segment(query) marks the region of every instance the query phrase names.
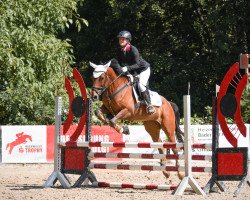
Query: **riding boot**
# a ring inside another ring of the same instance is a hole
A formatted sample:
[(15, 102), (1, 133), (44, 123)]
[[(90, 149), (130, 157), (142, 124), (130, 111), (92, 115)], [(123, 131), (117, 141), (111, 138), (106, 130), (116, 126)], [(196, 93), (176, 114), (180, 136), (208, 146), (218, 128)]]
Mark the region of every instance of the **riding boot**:
[(141, 92), (142, 96), (144, 99), (147, 105), (147, 113), (152, 114), (156, 113), (155, 112), (155, 109), (153, 105), (151, 103), (150, 95), (148, 90), (143, 91), (145, 92)]

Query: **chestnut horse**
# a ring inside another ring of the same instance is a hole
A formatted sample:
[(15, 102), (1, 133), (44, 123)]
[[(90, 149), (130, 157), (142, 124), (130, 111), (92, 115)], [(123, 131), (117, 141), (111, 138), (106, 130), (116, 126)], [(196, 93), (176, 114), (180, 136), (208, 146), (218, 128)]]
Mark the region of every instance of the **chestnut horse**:
[[(175, 104), (168, 101), (163, 97), (161, 95), (162, 105), (159, 107), (155, 107), (156, 113), (149, 115), (146, 110), (146, 105), (142, 105), (138, 108), (135, 108), (136, 101), (134, 97), (131, 84), (127, 77), (120, 74), (118, 76), (110, 66), (110, 62), (105, 65), (96, 65), (93, 63), (89, 63), (94, 69), (92, 80), (93, 80), (91, 95), (93, 100), (97, 100), (101, 97), (103, 105), (94, 112), (97, 116), (103, 123), (108, 124), (119, 132), (126, 134), (128, 130), (126, 126), (121, 126), (116, 124), (117, 120), (142, 121), (146, 130), (150, 135), (154, 143), (155, 142), (162, 142), (159, 136), (161, 128), (164, 131), (169, 141), (175, 143), (176, 141), (176, 135), (179, 142), (183, 142), (183, 133), (180, 129), (179, 124), (179, 112), (178, 108)], [(169, 172), (163, 172), (167, 179), (170, 175)], [(177, 149), (172, 149), (173, 153), (178, 155)], [(159, 153), (163, 154), (165, 149), (159, 149)], [(178, 174), (179, 178), (183, 178), (179, 171)], [(176, 166), (179, 166), (178, 160), (176, 160)], [(165, 160), (161, 160), (161, 165)]]

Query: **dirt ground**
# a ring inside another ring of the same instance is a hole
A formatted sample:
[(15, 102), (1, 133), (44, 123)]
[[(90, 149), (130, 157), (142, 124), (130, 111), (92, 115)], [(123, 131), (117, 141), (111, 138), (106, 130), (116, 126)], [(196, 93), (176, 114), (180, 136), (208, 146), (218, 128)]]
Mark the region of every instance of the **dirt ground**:
[[(0, 164), (0, 200), (11, 199), (40, 199), (38, 200), (47, 199), (82, 199), (86, 200), (90, 199), (107, 200), (113, 200), (117, 199), (122, 200), (131, 200), (129, 199), (138, 200), (140, 199), (145, 200), (154, 199), (161, 200), (166, 199), (171, 200), (175, 199), (194, 200), (210, 199), (217, 200), (227, 200), (231, 199), (244, 200), (250, 200), (250, 188), (246, 183), (242, 188), (241, 192), (237, 198), (233, 197), (233, 193), (238, 185), (238, 181), (226, 182), (225, 183), (227, 187), (227, 192), (215, 191), (206, 196), (201, 196), (196, 194), (190, 190), (189, 191), (185, 191), (183, 196), (172, 196), (171, 191), (167, 191), (136, 189), (98, 188), (84, 187), (67, 189), (63, 189), (57, 181), (55, 187), (45, 189), (42, 186), (53, 171), (53, 164)], [(130, 183), (161, 184), (173, 184), (175, 185), (179, 183), (175, 173), (171, 173), (171, 178), (166, 181), (161, 172), (154, 171), (150, 172), (146, 171), (105, 170), (97, 169), (93, 169), (98, 181)], [(198, 183), (202, 185), (206, 184), (210, 177), (210, 173), (194, 173), (193, 176)], [(75, 180), (80, 176), (76, 175), (69, 175), (68, 177), (71, 182)]]

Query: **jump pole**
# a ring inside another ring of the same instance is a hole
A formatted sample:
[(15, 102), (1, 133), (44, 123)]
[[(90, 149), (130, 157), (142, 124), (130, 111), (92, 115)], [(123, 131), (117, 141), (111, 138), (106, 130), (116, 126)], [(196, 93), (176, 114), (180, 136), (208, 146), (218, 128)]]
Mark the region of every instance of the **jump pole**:
[(189, 184), (193, 190), (198, 194), (206, 196), (204, 195), (206, 195), (202, 189), (195, 180), (192, 175), (192, 158), (191, 139), (191, 110), (190, 95), (185, 95), (184, 97), (183, 95), (184, 111), (184, 136), (185, 140), (184, 145), (185, 167), (185, 176), (178, 186), (177, 185), (177, 189), (172, 193), (175, 195), (182, 195)]
[[(190, 132), (191, 126), (191, 112), (190, 99), (190, 95), (187, 95), (183, 97), (184, 103), (184, 120), (185, 118), (184, 124), (185, 130), (184, 128), (185, 140), (184, 148), (185, 168), (185, 177), (177, 187), (177, 189), (172, 193), (175, 195), (182, 195), (189, 184), (193, 190), (198, 194), (202, 195), (206, 195), (202, 189), (194, 179), (192, 176), (192, 159), (191, 138), (191, 130)], [(93, 186), (100, 186), (93, 172), (90, 171), (91, 167), (87, 166), (89, 167), (86, 167), (84, 172), (80, 178), (74, 185), (75, 186), (79, 187), (82, 183), (87, 184), (88, 180), (92, 183)], [(110, 183), (101, 183), (101, 185), (105, 185), (105, 187), (110, 187)], [(89, 158), (88, 160), (87, 164), (91, 165)], [(82, 142), (82, 146), (83, 146), (88, 145), (87, 143), (84, 145)], [(63, 146), (63, 143), (61, 143), (60, 146)], [(94, 143), (90, 146), (95, 146)], [(112, 143), (106, 145), (112, 145)], [(80, 142), (79, 145), (81, 145)], [(88, 158), (88, 156), (85, 157)], [(120, 144), (123, 145), (125, 144)], [(87, 154), (89, 153), (88, 151)]]

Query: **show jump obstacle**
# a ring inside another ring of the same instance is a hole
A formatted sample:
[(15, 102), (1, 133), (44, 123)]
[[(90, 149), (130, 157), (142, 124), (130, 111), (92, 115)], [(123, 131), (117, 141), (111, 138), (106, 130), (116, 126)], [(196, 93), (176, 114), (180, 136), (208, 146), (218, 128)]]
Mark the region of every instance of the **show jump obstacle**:
[[(61, 183), (64, 188), (71, 188), (69, 181), (64, 173), (82, 173), (82, 165), (86, 164), (83, 162), (85, 153), (83, 148), (60, 148), (59, 144), (61, 140), (61, 133), (62, 101), (62, 97), (56, 97), (55, 122), (54, 148), (54, 170), (53, 172), (45, 183), (43, 187), (50, 187), (55, 184), (57, 180)], [(81, 96), (75, 97), (73, 88), (69, 78), (65, 77), (65, 87), (67, 91), (69, 99), (69, 105), (68, 116), (64, 124), (63, 129), (63, 134), (67, 133), (72, 123), (75, 116), (80, 117), (78, 125), (75, 131), (70, 137), (69, 141), (74, 142), (78, 139), (85, 125), (86, 125), (86, 133), (89, 133), (91, 131), (90, 126), (91, 112), (89, 112), (91, 109), (91, 102), (88, 104), (87, 95), (85, 84), (78, 70), (74, 68), (73, 71), (73, 75), (72, 79), (76, 81), (80, 89)], [(86, 136), (86, 141), (88, 138)]]
[[(247, 147), (238, 147), (240, 146), (237, 135), (241, 134), (243, 137), (247, 137), (247, 130), (242, 118), (241, 113), (241, 108), (240, 103), (242, 96), (242, 94), (248, 82), (248, 70), (243, 71), (239, 69), (243, 68), (245, 69), (249, 66), (245, 54), (243, 58), (242, 54), (240, 59), (241, 67), (240, 67), (238, 62), (231, 66), (231, 67), (226, 74), (223, 79), (218, 93), (218, 97), (213, 100), (213, 146), (214, 151), (212, 157), (213, 157), (212, 168), (213, 173), (211, 178), (208, 183), (204, 189), (207, 194), (216, 182), (219, 187), (223, 187), (219, 181), (240, 181), (238, 187), (234, 193), (234, 197), (238, 195), (242, 186), (247, 182), (250, 187), (250, 184), (248, 174), (248, 153), (249, 143)], [(225, 137), (229, 143), (233, 147), (227, 148), (219, 148), (219, 143), (218, 139), (219, 131), (219, 124)], [(227, 118), (233, 119), (238, 129), (230, 129), (230, 127), (227, 123)]]
[[(172, 143), (146, 143), (108, 142), (91, 142), (91, 123), (92, 111), (91, 100), (87, 97), (85, 84), (79, 72), (73, 68), (73, 77), (78, 84), (82, 95), (75, 97), (70, 81), (66, 76), (65, 81), (65, 85), (69, 98), (69, 114), (63, 126), (63, 134), (65, 134), (69, 129), (74, 117), (80, 117), (79, 122), (75, 131), (71, 136), (69, 141), (65, 142), (60, 142), (61, 128), (62, 106), (62, 97), (56, 97), (56, 105), (55, 118), (56, 116), (55, 129), (54, 160), (54, 170), (45, 183), (43, 187), (52, 187), (58, 180), (64, 188), (70, 188), (71, 185), (65, 174), (79, 174), (79, 178), (72, 186), (79, 187), (82, 185), (86, 185), (98, 187), (105, 187), (128, 188), (145, 189), (174, 190), (173, 194), (180, 195), (184, 192), (188, 185), (198, 194), (205, 195), (205, 193), (209, 193), (215, 182), (221, 191), (225, 191), (224, 184), (220, 181), (237, 180), (241, 180), (239, 187), (240, 188), (247, 181), (247, 148), (238, 148), (234, 146), (231, 148), (218, 148), (218, 127), (217, 114), (220, 123), (220, 115), (228, 116), (223, 109), (223, 104), (225, 93), (220, 91), (218, 97), (217, 104), (214, 104), (213, 117), (213, 140), (212, 144), (191, 144), (190, 123), (191, 119), (190, 96), (188, 95), (183, 97), (184, 105), (184, 134), (185, 139), (184, 144)], [(125, 170), (170, 171), (185, 171), (185, 178), (176, 186), (168, 185), (116, 183), (98, 182), (96, 177), (91, 169), (108, 169)], [(132, 158), (155, 159), (160, 159), (164, 158), (171, 159), (184, 159), (185, 166), (175, 167), (176, 166), (135, 165), (109, 164), (94, 163), (91, 159), (95, 157), (101, 158)], [(91, 151), (91, 147), (108, 147), (137, 148), (175, 148), (184, 149), (184, 155), (173, 156), (175, 155), (153, 154), (111, 153), (99, 153)], [(203, 190), (192, 177), (192, 172), (207, 172), (212, 173), (212, 177)], [(212, 158), (208, 156), (192, 155), (192, 148), (212, 148)], [(212, 167), (192, 167), (192, 160), (212, 160)], [(244, 83), (239, 84), (239, 88), (235, 93), (235, 102), (240, 103), (241, 94), (246, 84), (244, 77)], [(85, 142), (79, 142), (77, 140), (85, 125)], [(245, 131), (242, 122), (241, 115), (235, 114), (236, 122), (241, 125), (241, 130)], [(228, 164), (236, 162), (235, 168)], [(236, 105), (236, 112), (239, 112), (239, 104)], [(223, 134), (226, 126), (222, 125)], [(235, 192), (235, 196), (239, 193), (239, 189)], [(229, 76), (227, 72), (225, 77)], [(220, 105), (220, 109), (216, 107)], [(233, 140), (229, 140), (230, 144)], [(235, 70), (234, 64), (232, 67)], [(230, 100), (233, 99), (230, 95)]]

